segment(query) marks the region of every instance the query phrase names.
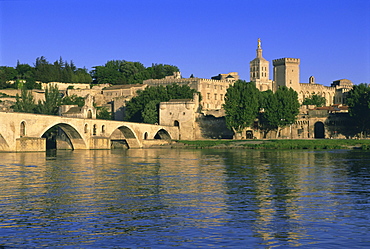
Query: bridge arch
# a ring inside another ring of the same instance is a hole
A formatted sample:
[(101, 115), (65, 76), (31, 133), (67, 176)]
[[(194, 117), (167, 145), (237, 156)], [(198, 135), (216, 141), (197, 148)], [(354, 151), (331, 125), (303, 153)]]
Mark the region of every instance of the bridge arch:
[(172, 139), (171, 136), (168, 131), (162, 128), (158, 130), (155, 135), (154, 138), (155, 139), (171, 140)]
[(9, 145), (8, 144), (4, 138), (1, 134), (0, 132), (0, 151), (5, 151), (9, 149)]
[[(55, 143), (55, 147), (57, 147), (56, 140), (56, 135), (59, 135), (57, 136), (63, 139), (59, 141), (59, 142), (64, 144), (73, 150), (76, 149), (85, 149), (87, 148), (86, 143), (76, 128), (75, 128), (69, 124), (63, 123), (58, 123), (51, 126), (42, 131), (40, 137), (43, 137), (47, 139), (47, 148), (51, 148), (53, 147), (53, 143)], [(62, 131), (62, 134), (59, 133)], [(60, 130), (57, 129), (60, 128)]]
[(126, 126), (119, 126), (111, 133), (110, 138), (112, 145), (112, 147), (119, 147), (126, 146), (129, 148), (137, 148), (141, 147), (138, 139), (136, 134), (135, 133), (130, 127)]

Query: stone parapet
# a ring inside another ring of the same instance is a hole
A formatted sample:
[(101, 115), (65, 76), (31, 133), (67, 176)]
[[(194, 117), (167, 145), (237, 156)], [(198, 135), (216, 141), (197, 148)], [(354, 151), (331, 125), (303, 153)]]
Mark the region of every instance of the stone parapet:
[(273, 60), (273, 64), (274, 66), (285, 65), (287, 63), (291, 63), (300, 64), (300, 59), (296, 58), (279, 58), (281, 59), (277, 59)]

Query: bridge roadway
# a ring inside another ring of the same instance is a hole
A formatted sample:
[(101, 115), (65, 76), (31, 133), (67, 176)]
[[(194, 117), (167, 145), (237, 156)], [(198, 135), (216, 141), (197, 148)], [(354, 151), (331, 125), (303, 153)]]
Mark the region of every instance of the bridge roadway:
[(46, 151), (46, 136), (51, 129), (57, 127), (64, 132), (61, 136), (66, 138), (64, 142), (59, 140), (60, 144), (68, 145), (70, 149), (111, 149), (112, 141), (121, 141), (125, 140), (129, 148), (141, 148), (151, 144), (159, 144), (167, 143), (172, 139), (179, 139), (179, 131), (178, 127), (118, 121), (94, 119), (70, 118), (59, 116), (19, 113), (12, 113), (0, 112), (0, 151)]

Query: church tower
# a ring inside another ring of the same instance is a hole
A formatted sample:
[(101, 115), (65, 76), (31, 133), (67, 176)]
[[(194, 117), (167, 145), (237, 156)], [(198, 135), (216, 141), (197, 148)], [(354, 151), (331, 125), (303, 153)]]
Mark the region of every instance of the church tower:
[(256, 58), (250, 62), (250, 81), (252, 81), (256, 83), (256, 87), (261, 91), (272, 90), (272, 82), (269, 78), (269, 62), (262, 57), (262, 54), (261, 41), (259, 37), (258, 41), (256, 53)]

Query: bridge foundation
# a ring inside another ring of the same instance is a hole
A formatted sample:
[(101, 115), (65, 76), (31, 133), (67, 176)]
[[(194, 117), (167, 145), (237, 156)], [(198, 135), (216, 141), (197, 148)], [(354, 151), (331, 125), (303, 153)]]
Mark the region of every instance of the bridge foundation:
[(109, 138), (101, 137), (92, 137), (94, 138), (90, 138), (90, 142), (89, 145), (90, 145), (89, 149), (96, 150), (106, 150), (111, 149), (111, 140)]
[(34, 152), (45, 151), (46, 149), (46, 140), (45, 138), (31, 137), (22, 137), (16, 139), (16, 151), (19, 152)]

